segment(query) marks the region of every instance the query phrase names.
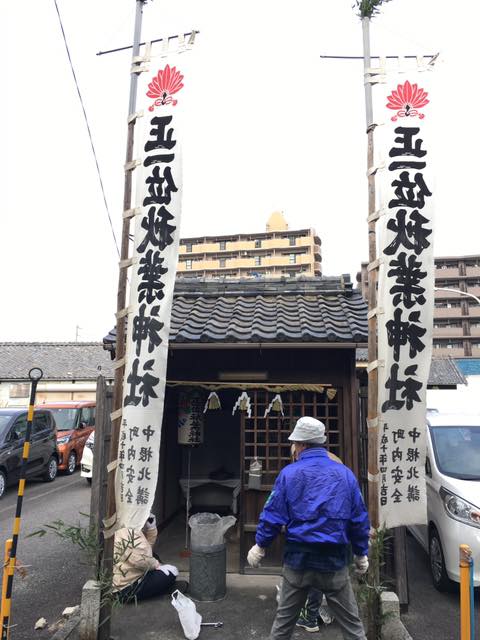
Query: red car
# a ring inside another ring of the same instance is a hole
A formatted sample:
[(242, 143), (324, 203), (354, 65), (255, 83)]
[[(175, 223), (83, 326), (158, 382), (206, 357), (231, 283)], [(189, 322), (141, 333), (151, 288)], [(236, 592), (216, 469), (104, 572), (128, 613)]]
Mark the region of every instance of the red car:
[(95, 401), (67, 401), (65, 402), (51, 402), (40, 405), (36, 408), (48, 409), (54, 415), (57, 431), (57, 444), (59, 456), (59, 462), (58, 469), (69, 475), (74, 472), (81, 459), (86, 440), (95, 428)]

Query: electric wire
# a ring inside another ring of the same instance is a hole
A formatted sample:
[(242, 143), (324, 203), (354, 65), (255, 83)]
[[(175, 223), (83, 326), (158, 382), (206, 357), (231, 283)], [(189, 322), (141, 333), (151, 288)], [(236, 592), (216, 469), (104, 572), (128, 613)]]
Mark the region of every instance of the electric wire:
[(83, 113), (84, 119), (86, 126), (94, 159), (101, 190), (106, 211), (118, 256), (120, 259), (120, 252), (111, 217), (108, 205), (102, 177), (99, 165), (96, 151), (90, 126), (83, 99), (77, 79), (67, 40), (60, 12), (58, 7), (57, 0), (53, 0), (56, 9), (65, 46), (70, 66)]

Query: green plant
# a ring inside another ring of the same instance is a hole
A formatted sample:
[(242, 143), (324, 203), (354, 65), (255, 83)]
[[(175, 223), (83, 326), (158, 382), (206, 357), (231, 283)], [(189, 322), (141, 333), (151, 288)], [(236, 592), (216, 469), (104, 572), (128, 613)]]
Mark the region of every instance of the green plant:
[(380, 596), (382, 592), (391, 588), (391, 584), (384, 580), (384, 572), (385, 560), (387, 553), (391, 552), (391, 537), (385, 527), (373, 531), (370, 541), (369, 554), (369, 568), (366, 576), (359, 579), (356, 589), (356, 593), (360, 608), (364, 611), (367, 624), (367, 634), (368, 640), (380, 640), (382, 627), (389, 615), (390, 614), (382, 615), (380, 611)]
[(387, 2), (392, 0), (355, 0), (355, 5), (352, 6), (358, 10), (358, 14), (360, 18), (366, 18), (370, 19), (376, 16), (380, 11), (380, 7)]
[[(49, 533), (53, 533), (63, 540), (70, 542), (80, 548), (87, 558), (85, 564), (91, 567), (94, 578), (99, 584), (101, 592), (101, 599), (100, 603), (101, 609), (117, 607), (127, 600), (121, 602), (113, 586), (111, 573), (105, 570), (102, 563), (97, 560), (102, 557), (103, 548), (100, 543), (98, 528), (94, 526), (83, 526), (79, 523), (75, 524), (69, 524), (59, 519), (49, 524), (44, 524), (42, 528), (35, 531), (27, 537), (43, 537)], [(129, 533), (127, 539), (115, 543), (113, 561), (114, 571), (125, 577), (125, 573), (122, 569), (122, 562), (128, 561), (132, 549), (138, 546), (133, 528)], [(80, 513), (83, 517), (89, 518), (87, 514)]]

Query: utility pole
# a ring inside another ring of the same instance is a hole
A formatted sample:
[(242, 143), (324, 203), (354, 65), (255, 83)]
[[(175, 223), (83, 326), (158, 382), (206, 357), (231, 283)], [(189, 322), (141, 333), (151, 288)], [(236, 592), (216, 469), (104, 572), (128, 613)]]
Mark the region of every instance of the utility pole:
[[(128, 214), (131, 208), (134, 136), (136, 118), (135, 116), (138, 78), (139, 72), (134, 71), (139, 65), (138, 59), (140, 47), (143, 7), (147, 0), (136, 0), (136, 10), (132, 54), (132, 63), (128, 112), (128, 125), (125, 164), (124, 193), (123, 204), (123, 223), (122, 228), (117, 299), (116, 354), (113, 400), (113, 412), (120, 412), (122, 408), (125, 347), (125, 342), (127, 271), (128, 266), (130, 222), (131, 218)], [(111, 577), (113, 568), (114, 542), (114, 535), (104, 539), (103, 560), (103, 570), (106, 577)], [(116, 512), (115, 495), (115, 468), (110, 468), (107, 487), (107, 520), (112, 518)], [(113, 463), (117, 460), (121, 414), (112, 420), (112, 425), (109, 462)], [(106, 607), (102, 607), (102, 614), (101, 625), (99, 629), (99, 640), (110, 638), (110, 619), (111, 611), (106, 611)]]

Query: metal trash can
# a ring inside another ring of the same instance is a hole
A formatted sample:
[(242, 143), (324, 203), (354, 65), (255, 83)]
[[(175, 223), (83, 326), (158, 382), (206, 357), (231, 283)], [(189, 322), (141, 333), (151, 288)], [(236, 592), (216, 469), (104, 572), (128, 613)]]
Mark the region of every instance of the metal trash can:
[(192, 598), (199, 601), (215, 601), (224, 598), (226, 594), (226, 546), (224, 538), (224, 533), (237, 522), (234, 516), (221, 517), (217, 514), (209, 513), (201, 513), (191, 516), (189, 522), (191, 529), (190, 581), (189, 592)]

